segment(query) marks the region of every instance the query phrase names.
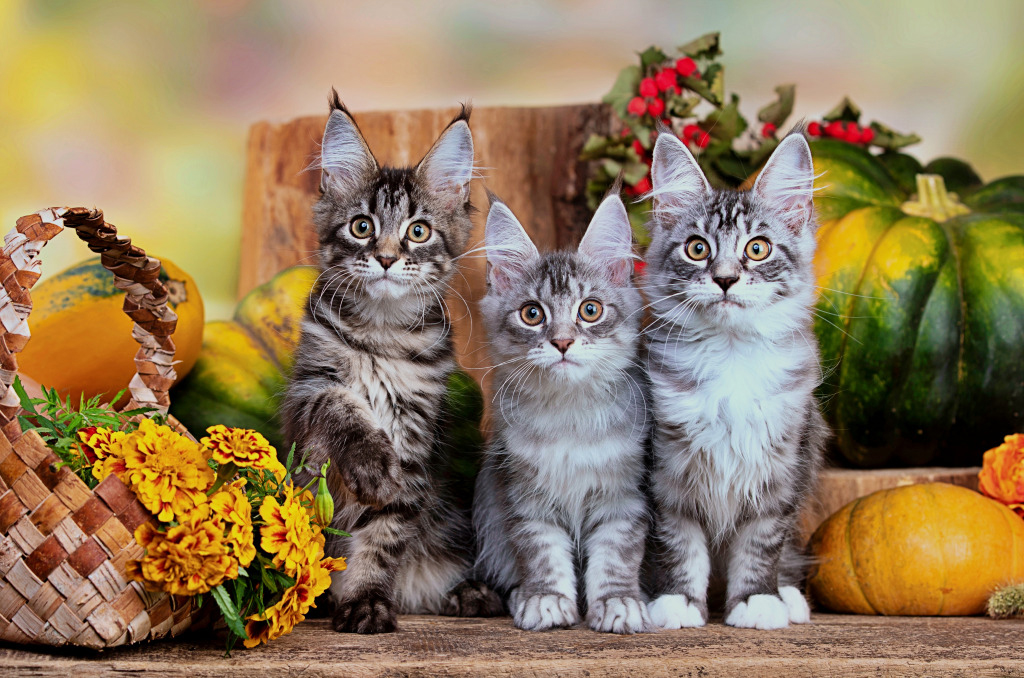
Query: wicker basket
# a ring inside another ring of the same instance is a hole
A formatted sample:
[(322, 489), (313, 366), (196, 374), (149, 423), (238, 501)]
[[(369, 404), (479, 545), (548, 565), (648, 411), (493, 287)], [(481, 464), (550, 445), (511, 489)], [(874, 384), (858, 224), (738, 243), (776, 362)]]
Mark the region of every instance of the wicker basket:
[(116, 286), (125, 292), (124, 310), (135, 322), (132, 335), (141, 346), (135, 358), (137, 372), (129, 384), (131, 399), (125, 408), (153, 407), (165, 414), (169, 405), (168, 390), (175, 380), (173, 332), (178, 317), (167, 305), (167, 290), (158, 278), (161, 265), (104, 221), (102, 211), (79, 208), (52, 208), (19, 219), (15, 228), (5, 238), (0, 260), (0, 500), (0, 640), (21, 644), (68, 645), (103, 648), (177, 634), (188, 628), (197, 612), (190, 598), (151, 592), (125, 578), (125, 564), (144, 555), (133, 536), (136, 526), (155, 519), (118, 478), (112, 474), (92, 490), (67, 468), (56, 468), (57, 457), (34, 431), (23, 434), (18, 419), (19, 401), (11, 385), (18, 369), (15, 354), (24, 348), (30, 336), (27, 320), (31, 307), (29, 290), (40, 276), (39, 252), (47, 241), (65, 228), (74, 229), (114, 276)]

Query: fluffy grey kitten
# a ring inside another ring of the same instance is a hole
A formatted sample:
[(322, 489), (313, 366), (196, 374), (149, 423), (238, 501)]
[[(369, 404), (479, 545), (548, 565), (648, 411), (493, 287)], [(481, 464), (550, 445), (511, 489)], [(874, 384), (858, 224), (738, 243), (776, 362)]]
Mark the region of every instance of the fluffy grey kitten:
[(328, 554), (347, 557), (348, 570), (334, 575), (331, 590), (335, 630), (371, 633), (394, 631), (397, 612), (469, 615), (502, 613), (501, 601), (493, 591), (463, 580), (473, 561), (473, 542), (468, 511), (460, 511), (444, 480), (444, 441), (437, 439), (445, 418), (443, 404), (448, 376), (456, 366), (442, 299), (471, 230), (469, 194), (474, 154), (467, 109), (455, 118), (416, 168), (379, 167), (354, 122), (334, 92), (321, 150), (321, 197), (314, 209), (322, 274), (313, 288), (281, 417), (286, 437), (309, 455), (310, 466), (317, 468), (330, 459), (328, 482), (337, 506), (334, 527), (351, 532), (351, 538), (331, 538)]
[(539, 253), (511, 211), (501, 202), (493, 201), (486, 223), (488, 290), (481, 306), (495, 368), (494, 430), (475, 492), (474, 519), (479, 546), (478, 575), (503, 593), (510, 593), (509, 605), (516, 626), (530, 631), (573, 625), (579, 621), (578, 591), (585, 595), (587, 623), (596, 630), (620, 633), (646, 632), (651, 622), (638, 583), (649, 519), (643, 491), (644, 449), (648, 436), (644, 376), (637, 363), (641, 298), (631, 281), (633, 255), (629, 222), (622, 201), (616, 195), (603, 200), (576, 252)]
[(667, 628), (702, 626), (707, 622), (709, 582), (725, 583), (725, 622), (732, 626), (771, 629), (809, 621), (809, 607), (797, 587), (804, 577), (790, 542), (797, 513), (814, 485), (827, 430), (813, 393), (821, 378), (812, 318), (815, 284), (812, 269), (816, 224), (812, 199), (814, 177), (810, 148), (799, 133), (786, 137), (770, 158), (750, 192), (714, 191), (683, 143), (667, 132), (656, 139), (652, 170), (654, 206), (647, 272), (653, 318), (647, 342), (655, 426), (651, 483), (656, 513), (649, 562), (653, 570), (651, 616), (656, 625)]

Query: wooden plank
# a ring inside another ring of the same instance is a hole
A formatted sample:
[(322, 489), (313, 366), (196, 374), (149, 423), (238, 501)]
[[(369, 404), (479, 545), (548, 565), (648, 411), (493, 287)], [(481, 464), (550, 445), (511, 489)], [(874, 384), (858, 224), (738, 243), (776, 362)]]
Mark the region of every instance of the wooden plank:
[(110, 650), (100, 654), (82, 652), (39, 653), (19, 648), (0, 649), (0, 660), (5, 676), (74, 676), (78, 678), (143, 671), (148, 675), (204, 677), (221, 676), (335, 675), (356, 678), (367, 676), (649, 676), (786, 676), (790, 678), (826, 675), (875, 676), (993, 676), (1024, 675), (1024, 656), (1020, 651), (1021, 622), (971, 618), (897, 618), (815, 615), (812, 624), (775, 631), (738, 630), (715, 622), (704, 628), (622, 637), (577, 628), (535, 634), (514, 629), (509, 619), (449, 619), (434, 617), (402, 617), (399, 632), (375, 637), (333, 633), (324, 620), (310, 620), (269, 646), (252, 651), (236, 650), (230, 659), (223, 658), (223, 645), (203, 633), (174, 641)]
[(907, 485), (930, 482), (945, 482), (977, 490), (980, 467), (954, 468), (919, 468), (868, 470), (829, 468), (822, 472), (817, 490), (805, 507), (798, 522), (798, 536), (801, 544), (806, 544), (816, 528), (828, 517), (851, 501), (877, 491)]
[[(513, 108), (482, 107), (474, 110), (470, 121), (478, 167), (484, 179), (472, 182), (472, 203), (479, 208), (468, 247), (477, 247), (482, 239), (487, 202), (484, 183), (510, 206), (541, 250), (577, 243), (591, 215), (585, 201), (586, 165), (577, 159), (584, 143), (591, 133), (608, 134), (613, 117), (603, 104), (555, 107)], [(327, 115), (301, 118), (283, 123), (259, 122), (250, 129), (244, 196), (242, 244), (238, 298), (287, 267), (301, 263), (315, 264), (317, 242), (311, 219), (311, 206), (318, 197), (319, 171), (306, 171), (315, 158)], [(380, 164), (413, 165), (423, 156), (456, 113), (455, 108), (407, 111), (355, 113), (355, 118)], [(463, 298), (449, 297), (455, 344), (460, 362), (479, 379), (488, 361), (481, 324), (473, 321), (477, 302), (484, 294), (485, 257), (472, 255), (462, 260), (461, 273), (454, 278), (455, 291)]]

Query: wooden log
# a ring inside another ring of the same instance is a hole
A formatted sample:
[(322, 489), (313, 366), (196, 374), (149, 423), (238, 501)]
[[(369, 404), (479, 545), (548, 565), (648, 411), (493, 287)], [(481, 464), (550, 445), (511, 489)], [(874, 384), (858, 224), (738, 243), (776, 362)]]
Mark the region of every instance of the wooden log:
[[(470, 119), (478, 168), (485, 179), (473, 181), (472, 203), (479, 208), (468, 248), (481, 244), (487, 204), (484, 185), (502, 198), (514, 211), (541, 251), (577, 243), (591, 215), (584, 196), (588, 170), (577, 157), (591, 133), (608, 134), (612, 124), (612, 114), (603, 104), (536, 108), (475, 108)], [(316, 264), (317, 242), (311, 219), (311, 206), (318, 197), (319, 172), (306, 170), (315, 159), (327, 117), (323, 115), (279, 123), (259, 122), (250, 129), (244, 197), (242, 245), (238, 294), (242, 296), (286, 267), (301, 263)], [(454, 109), (356, 113), (355, 118), (380, 164), (409, 165), (418, 162), (458, 110)], [(458, 360), (479, 379), (488, 361), (481, 324), (475, 319), (476, 303), (484, 294), (485, 258), (468, 256), (453, 284), (465, 302), (455, 297), (448, 299)]]

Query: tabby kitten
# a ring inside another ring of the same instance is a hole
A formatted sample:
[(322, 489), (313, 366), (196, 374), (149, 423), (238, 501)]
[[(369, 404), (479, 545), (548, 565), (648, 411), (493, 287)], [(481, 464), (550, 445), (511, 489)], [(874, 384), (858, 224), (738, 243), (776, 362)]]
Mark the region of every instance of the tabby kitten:
[(654, 416), (652, 488), (656, 514), (649, 563), (653, 569), (651, 616), (656, 625), (667, 628), (702, 626), (707, 622), (709, 582), (725, 583), (725, 622), (732, 626), (768, 629), (809, 622), (809, 608), (798, 587), (803, 575), (791, 541), (795, 519), (815, 482), (827, 430), (813, 393), (821, 378), (812, 318), (815, 288), (812, 266), (816, 224), (812, 199), (814, 175), (810, 150), (801, 134), (789, 135), (776, 149), (750, 192), (714, 191), (683, 143), (669, 133), (657, 137), (652, 169), (654, 207), (647, 270), (653, 317), (647, 343)]
[(348, 570), (335, 574), (330, 591), (336, 631), (366, 633), (389, 632), (396, 629), (396, 612), (460, 615), (501, 614), (501, 601), (492, 590), (463, 580), (473, 561), (473, 541), (468, 512), (460, 512), (443, 478), (444, 446), (436, 433), (443, 429), (446, 382), (455, 365), (443, 298), (471, 228), (469, 195), (474, 155), (466, 108), (455, 118), (420, 163), (412, 168), (379, 167), (347, 110), (334, 92), (321, 150), (321, 197), (314, 207), (322, 272), (312, 291), (281, 416), (287, 438), (308, 454), (309, 466), (316, 469), (330, 459), (327, 481), (338, 508), (333, 526), (351, 533), (351, 538), (330, 539), (328, 554), (347, 557)]
[(638, 366), (640, 295), (631, 282), (633, 256), (630, 226), (622, 201), (616, 195), (603, 200), (576, 252), (540, 254), (507, 206), (493, 200), (486, 224), (488, 291), (481, 305), (495, 367), (496, 401), (493, 432), (475, 492), (474, 519), (479, 545), (477, 574), (503, 593), (510, 593), (509, 605), (516, 626), (530, 631), (573, 625), (580, 621), (577, 592), (585, 593), (587, 622), (595, 630), (619, 633), (645, 632), (651, 624), (638, 584), (648, 520), (643, 491), (644, 448), (648, 435), (643, 372)]

